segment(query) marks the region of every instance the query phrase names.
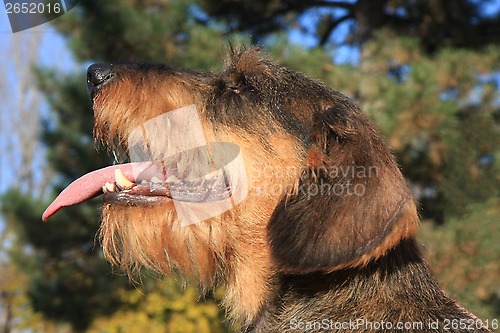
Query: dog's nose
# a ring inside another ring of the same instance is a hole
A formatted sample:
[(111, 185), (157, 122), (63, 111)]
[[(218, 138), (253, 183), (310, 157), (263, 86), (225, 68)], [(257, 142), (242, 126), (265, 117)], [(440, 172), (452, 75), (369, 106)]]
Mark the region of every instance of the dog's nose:
[(88, 68), (87, 73), (87, 89), (92, 99), (97, 89), (97, 88), (108, 82), (115, 76), (114, 70), (112, 64), (93, 64)]

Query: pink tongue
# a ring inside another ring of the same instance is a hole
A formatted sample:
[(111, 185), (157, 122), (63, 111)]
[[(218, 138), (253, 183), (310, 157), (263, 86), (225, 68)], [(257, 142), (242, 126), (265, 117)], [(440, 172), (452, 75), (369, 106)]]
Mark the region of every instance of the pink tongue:
[(143, 162), (141, 163), (130, 163), (110, 166), (97, 170), (91, 172), (75, 180), (59, 194), (57, 198), (52, 202), (42, 215), (42, 220), (46, 221), (59, 211), (63, 207), (69, 206), (83, 202), (92, 198), (100, 194), (103, 185), (107, 182), (114, 182), (115, 178), (114, 173), (116, 169), (121, 169), (128, 180), (135, 182), (140, 174), (141, 179), (149, 179), (162, 173), (161, 169), (158, 165), (151, 162)]

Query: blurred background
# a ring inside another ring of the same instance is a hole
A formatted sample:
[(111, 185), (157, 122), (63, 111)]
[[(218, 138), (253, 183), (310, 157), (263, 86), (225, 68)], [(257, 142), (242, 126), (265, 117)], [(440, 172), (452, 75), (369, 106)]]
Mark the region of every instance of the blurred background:
[(320, 80), (355, 99), (379, 127), (393, 150), (418, 201), (422, 222), (419, 239), (426, 257), (445, 290), (489, 324), (500, 315), (500, 0), (367, 0), (349, 1), (251, 0), (119, 0), (113, 1), (81, 0), (73, 10), (47, 24), (13, 34), (5, 12), (0, 14), (0, 226), (0, 332), (231, 332), (231, 325), (223, 321), (224, 313), (217, 305), (223, 290), (202, 296), (195, 286), (183, 286), (175, 279), (157, 280), (146, 272), (135, 286), (105, 261), (94, 236), (98, 228), (98, 200), (63, 210), (48, 223), (41, 223), (41, 213), (64, 186), (86, 172), (109, 164), (111, 159), (105, 151), (96, 151), (93, 146), (91, 105), (86, 90), (86, 68), (90, 63), (136, 60), (161, 62), (204, 70), (219, 70), (229, 42), (238, 45), (260, 44), (277, 61)]

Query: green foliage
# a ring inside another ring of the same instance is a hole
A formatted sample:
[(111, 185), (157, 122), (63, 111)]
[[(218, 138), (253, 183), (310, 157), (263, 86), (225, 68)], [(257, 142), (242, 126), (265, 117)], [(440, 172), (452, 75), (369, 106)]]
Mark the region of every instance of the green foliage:
[(455, 138), (446, 137), (449, 147), (443, 165), (443, 176), (441, 184), (446, 200), (445, 212), (452, 216), (461, 216), (467, 212), (468, 206), (473, 203), (481, 203), (486, 201), (490, 198), (500, 197), (500, 167), (498, 163), (488, 162), (500, 159), (500, 136), (498, 132), (498, 126), (491, 111), (484, 105), (463, 109), (455, 128)]
[(498, 288), (498, 278), (500, 274), (500, 243), (497, 238), (500, 233), (500, 200), (496, 198), (483, 203), (469, 206), (466, 214), (459, 218), (449, 219), (444, 226), (434, 226), (427, 223), (422, 226), (419, 239), (423, 243), (424, 253), (440, 282), (452, 296), (459, 300), (461, 304), (467, 307), (480, 317), (486, 319), (500, 318), (500, 296)]

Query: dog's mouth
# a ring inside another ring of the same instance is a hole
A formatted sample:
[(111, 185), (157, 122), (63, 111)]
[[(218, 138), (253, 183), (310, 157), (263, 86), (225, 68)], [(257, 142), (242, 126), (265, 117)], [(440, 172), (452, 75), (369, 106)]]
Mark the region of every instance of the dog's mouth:
[(223, 172), (214, 172), (204, 176), (193, 179), (182, 178), (176, 173), (174, 168), (162, 168), (162, 172), (156, 176), (150, 177), (146, 175), (135, 177), (134, 183), (126, 177), (121, 169), (115, 169), (114, 172), (115, 177), (114, 182), (106, 182), (102, 187), (105, 202), (124, 205), (151, 205), (158, 204), (170, 199), (186, 202), (194, 203), (201, 202), (218, 201), (229, 198), (230, 192), (229, 182), (225, 178)]
[(104, 203), (110, 204), (147, 207), (166, 203), (172, 201), (181, 217), (189, 223), (203, 220), (232, 208), (247, 196), (247, 184), (243, 159), (239, 146), (230, 142), (207, 142), (194, 104), (152, 118), (128, 133), (126, 139), (119, 137), (100, 137), (114, 153), (126, 152), (131, 163), (120, 164), (93, 171), (77, 179), (61, 192), (43, 213), (42, 220), (47, 220), (63, 207), (80, 203), (103, 194)]
[(109, 166), (89, 173), (77, 179), (62, 191), (59, 195), (49, 206), (42, 215), (42, 219), (46, 221), (64, 207), (74, 205), (91, 199), (100, 195), (104, 195), (104, 202), (112, 204), (124, 205), (151, 206), (164, 203), (170, 200), (174, 200), (191, 203), (217, 201), (228, 199), (231, 195), (231, 189), (222, 169), (194, 179), (182, 179), (175, 173), (173, 168), (163, 166), (159, 163), (147, 162), (138, 162)]

